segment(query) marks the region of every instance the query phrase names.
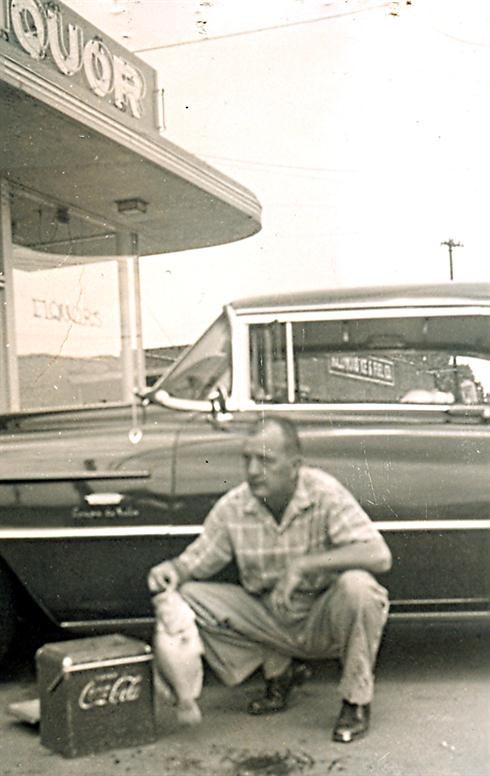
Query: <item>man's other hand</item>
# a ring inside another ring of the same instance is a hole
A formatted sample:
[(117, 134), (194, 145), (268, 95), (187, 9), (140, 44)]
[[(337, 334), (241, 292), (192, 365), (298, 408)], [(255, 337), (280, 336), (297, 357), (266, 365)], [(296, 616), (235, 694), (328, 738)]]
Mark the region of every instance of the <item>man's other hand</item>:
[(176, 590), (180, 581), (178, 573), (175, 567), (171, 561), (164, 561), (151, 569), (148, 575), (148, 585), (150, 592), (157, 593), (169, 590)]
[(277, 582), (273, 592), (273, 599), (276, 606), (283, 609), (292, 609), (292, 596), (301, 583), (302, 581), (302, 574), (295, 564), (291, 564), (285, 573), (281, 576)]

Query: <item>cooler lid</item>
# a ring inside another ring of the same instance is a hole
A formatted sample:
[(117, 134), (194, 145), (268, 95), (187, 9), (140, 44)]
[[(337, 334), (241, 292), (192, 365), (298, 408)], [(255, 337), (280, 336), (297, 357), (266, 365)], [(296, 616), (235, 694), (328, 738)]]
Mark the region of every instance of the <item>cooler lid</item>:
[(151, 654), (151, 647), (145, 642), (119, 634), (111, 634), (101, 636), (84, 638), (45, 644), (37, 651), (37, 657), (58, 657), (61, 663), (65, 661), (77, 665), (85, 663), (92, 663), (98, 660), (108, 661), (107, 660)]

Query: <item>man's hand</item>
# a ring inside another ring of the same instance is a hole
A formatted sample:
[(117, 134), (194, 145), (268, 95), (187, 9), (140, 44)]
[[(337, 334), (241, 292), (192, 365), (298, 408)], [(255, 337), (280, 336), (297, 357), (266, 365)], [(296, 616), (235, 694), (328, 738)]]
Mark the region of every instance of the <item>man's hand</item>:
[(275, 605), (279, 608), (284, 610), (288, 610), (292, 608), (292, 595), (299, 586), (302, 581), (303, 575), (298, 564), (291, 563), (286, 572), (279, 578), (273, 591), (272, 597)]
[(169, 590), (176, 590), (179, 585), (180, 580), (176, 569), (171, 561), (164, 561), (151, 569), (148, 575), (148, 585), (150, 592), (157, 593)]

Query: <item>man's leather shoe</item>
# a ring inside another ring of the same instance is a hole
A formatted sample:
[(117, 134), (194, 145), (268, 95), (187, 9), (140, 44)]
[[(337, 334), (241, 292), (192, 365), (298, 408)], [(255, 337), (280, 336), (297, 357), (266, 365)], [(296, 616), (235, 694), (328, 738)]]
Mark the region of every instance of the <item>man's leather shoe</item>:
[(266, 681), (265, 691), (264, 695), (252, 700), (248, 706), (248, 714), (257, 715), (272, 714), (283, 710), (287, 708), (289, 696), (293, 687), (303, 684), (305, 680), (311, 677), (311, 669), (303, 663), (292, 663), (282, 674)]
[(333, 735), (333, 740), (337, 742), (348, 743), (363, 736), (367, 733), (369, 727), (370, 705), (361, 705), (353, 704), (343, 699), (342, 707), (334, 728)]

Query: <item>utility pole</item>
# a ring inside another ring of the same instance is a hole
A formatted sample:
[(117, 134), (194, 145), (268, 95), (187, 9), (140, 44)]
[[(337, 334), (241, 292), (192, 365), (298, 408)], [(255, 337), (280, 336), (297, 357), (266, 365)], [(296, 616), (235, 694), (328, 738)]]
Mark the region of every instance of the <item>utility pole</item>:
[(441, 242), (441, 246), (447, 244), (449, 253), (450, 271), (450, 278), (451, 282), (454, 278), (453, 269), (453, 261), (452, 252), (453, 248), (458, 247), (465, 247), (461, 242), (455, 242), (451, 237), (447, 240)]

